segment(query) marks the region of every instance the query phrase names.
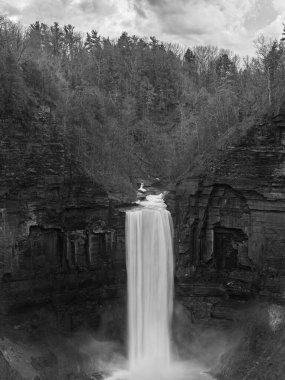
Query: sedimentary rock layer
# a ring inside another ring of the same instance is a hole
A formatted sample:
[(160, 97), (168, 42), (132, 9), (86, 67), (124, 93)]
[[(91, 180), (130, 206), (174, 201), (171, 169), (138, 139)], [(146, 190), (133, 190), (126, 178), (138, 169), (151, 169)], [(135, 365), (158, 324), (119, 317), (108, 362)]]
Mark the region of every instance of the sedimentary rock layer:
[(285, 277), (285, 157), (284, 133), (285, 117), (282, 113), (275, 118), (253, 127), (237, 146), (229, 147), (223, 151), (218, 159), (208, 161), (205, 171), (200, 175), (190, 174), (179, 183), (176, 190), (176, 212), (177, 272), (177, 293), (180, 299), (190, 311), (194, 320), (214, 321), (218, 319), (232, 320), (236, 318), (237, 312), (252, 300), (284, 303)]

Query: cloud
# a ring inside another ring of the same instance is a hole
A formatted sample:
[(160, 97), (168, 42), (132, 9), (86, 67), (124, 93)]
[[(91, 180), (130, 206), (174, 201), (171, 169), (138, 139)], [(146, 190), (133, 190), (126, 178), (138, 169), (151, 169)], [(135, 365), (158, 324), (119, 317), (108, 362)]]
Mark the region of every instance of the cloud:
[(110, 1), (111, 2), (103, 2), (99, 0), (82, 0), (76, 5), (78, 5), (78, 9), (82, 11), (84, 15), (85, 13), (91, 14), (102, 15), (106, 16), (116, 12), (117, 6), (118, 3)]
[(22, 0), (14, 0), (12, 5), (11, 2), (12, 1), (8, 1), (0, 0), (0, 14), (5, 15), (11, 18), (18, 17), (21, 15), (22, 10), (25, 5), (25, 0), (21, 1)]
[[(247, 14), (254, 11), (257, 0), (212, 0), (211, 2), (206, 0), (178, 0), (174, 1), (166, 0), (136, 0), (136, 9), (144, 10), (148, 15), (149, 20), (152, 20), (159, 37), (163, 39), (167, 39), (173, 42), (178, 41), (188, 46), (195, 44), (209, 44), (218, 45), (224, 48), (238, 48), (239, 51), (250, 49), (248, 45), (251, 41), (246, 42), (247, 32), (244, 24)], [(149, 22), (146, 27), (148, 30), (151, 26)]]
[(141, 8), (135, 3), (133, 4), (134, 8), (134, 9), (138, 16), (142, 17), (142, 18), (146, 19), (147, 16), (146, 15), (145, 11)]
[[(27, 26), (37, 20), (51, 25), (54, 21), (58, 21), (62, 25), (71, 24), (75, 26), (78, 31), (88, 32), (92, 29), (102, 30), (102, 34), (107, 35), (111, 34), (113, 38), (115, 33), (121, 34), (122, 28), (119, 27), (120, 21), (126, 22), (127, 12), (125, 17), (118, 8), (119, 1), (113, 0), (106, 1), (96, 0), (15, 0), (15, 5), (12, 10), (7, 2), (0, 1), (0, 12), (9, 16), (16, 15), (18, 20)], [(124, 0), (123, 3), (127, 3), (128, 0)], [(126, 7), (122, 6), (121, 9), (125, 9)]]
[[(19, 16), (21, 14), (21, 10), (18, 8), (10, 4), (6, 3), (3, 11), (4, 14), (9, 17)], [(1, 7), (0, 10), (1, 12)]]
[(260, 29), (255, 33), (256, 37), (258, 37), (258, 35), (263, 34), (268, 39), (273, 39), (277, 38), (277, 39), (281, 38), (282, 31), (283, 29), (282, 24), (284, 21), (284, 16), (281, 14), (280, 14), (270, 23), (264, 27)]
[(285, 10), (285, 4), (283, 0), (273, 0), (272, 3), (273, 3), (273, 7), (279, 12), (284, 14)]
[(262, 32), (267, 33), (272, 37), (278, 37), (282, 30), (282, 22), (285, 18), (285, 0), (279, 0), (43, 0), (13, 0), (13, 5), (6, 0), (0, 0), (0, 10), (27, 25), (37, 20), (50, 24), (57, 20), (61, 25), (70, 24), (75, 26), (77, 30), (85, 32), (95, 29), (102, 35), (117, 39), (123, 31), (127, 31), (130, 35), (151, 36), (156, 36), (159, 40), (181, 44), (187, 47), (209, 44), (232, 50), (242, 54), (253, 54), (253, 40)]

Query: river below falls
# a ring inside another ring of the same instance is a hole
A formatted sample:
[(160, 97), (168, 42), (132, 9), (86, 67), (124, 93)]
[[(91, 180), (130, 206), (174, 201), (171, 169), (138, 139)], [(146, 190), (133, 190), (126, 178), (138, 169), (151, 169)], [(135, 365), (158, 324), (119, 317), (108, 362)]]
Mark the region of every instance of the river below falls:
[(186, 362), (178, 361), (172, 363), (166, 368), (161, 368), (153, 366), (139, 367), (131, 371), (125, 370), (119, 370), (114, 372), (111, 376), (106, 378), (106, 380), (215, 380), (211, 375), (207, 373), (207, 370), (200, 365), (192, 362)]

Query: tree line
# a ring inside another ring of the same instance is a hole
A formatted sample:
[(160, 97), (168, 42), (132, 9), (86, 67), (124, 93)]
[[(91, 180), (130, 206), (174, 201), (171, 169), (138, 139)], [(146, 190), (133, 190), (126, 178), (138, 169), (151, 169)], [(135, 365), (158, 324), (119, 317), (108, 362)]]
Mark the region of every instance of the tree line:
[(85, 35), (76, 31), (73, 25), (61, 26), (56, 22), (52, 25), (37, 22), (25, 28), (0, 15), (0, 119), (12, 118), (21, 123), (28, 133), (29, 124), (41, 106), (51, 109), (59, 132), (63, 136), (66, 146), (85, 172), (111, 190), (117, 183), (127, 187), (136, 177), (149, 175), (174, 181), (197, 163), (199, 159), (221, 147), (234, 143), (254, 121), (261, 119), (267, 113), (276, 113), (282, 103), (285, 87), (285, 62), (284, 33), (280, 40), (267, 41), (261, 36), (256, 43), (256, 55), (252, 58), (242, 58), (228, 51), (212, 46), (198, 46), (186, 49), (178, 45), (161, 42), (154, 37), (144, 38), (129, 35), (124, 31), (116, 41), (103, 37), (93, 30)]

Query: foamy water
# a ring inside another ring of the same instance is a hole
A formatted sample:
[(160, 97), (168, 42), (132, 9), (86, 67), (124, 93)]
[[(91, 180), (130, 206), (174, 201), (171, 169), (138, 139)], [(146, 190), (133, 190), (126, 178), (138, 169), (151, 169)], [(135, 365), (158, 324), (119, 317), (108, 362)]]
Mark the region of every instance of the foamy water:
[(171, 358), (170, 339), (170, 323), (173, 306), (173, 260), (172, 237), (172, 221), (170, 213), (166, 210), (156, 206), (158, 208), (147, 208), (128, 211), (126, 223), (128, 288), (129, 363), (131, 371), (136, 368), (148, 366), (155, 362), (158, 366), (168, 366)]
[(189, 362), (180, 362), (176, 361), (169, 364), (168, 368), (159, 368), (156, 366), (152, 366), (130, 370), (126, 370), (118, 371), (111, 377), (105, 380), (213, 380), (213, 378), (209, 375), (197, 364)]
[(173, 225), (170, 212), (166, 208), (162, 194), (158, 195), (148, 195), (144, 201), (137, 201), (139, 207), (126, 212), (126, 237), (127, 259), (128, 289), (128, 356), (129, 364), (127, 370), (118, 371), (108, 380), (189, 380), (210, 379), (210, 377), (194, 364), (179, 362), (173, 360), (171, 349), (171, 323), (173, 308), (174, 259), (173, 254)]

